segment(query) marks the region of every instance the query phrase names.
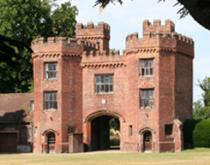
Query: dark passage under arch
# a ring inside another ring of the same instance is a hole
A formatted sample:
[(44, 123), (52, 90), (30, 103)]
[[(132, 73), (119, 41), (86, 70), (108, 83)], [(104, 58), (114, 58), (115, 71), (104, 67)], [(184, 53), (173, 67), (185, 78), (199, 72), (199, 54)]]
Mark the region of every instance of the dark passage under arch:
[(118, 118), (110, 116), (105, 115), (96, 118), (91, 121), (91, 151), (102, 150), (115, 149), (119, 149), (120, 138), (119, 137), (120, 127), (120, 123)]

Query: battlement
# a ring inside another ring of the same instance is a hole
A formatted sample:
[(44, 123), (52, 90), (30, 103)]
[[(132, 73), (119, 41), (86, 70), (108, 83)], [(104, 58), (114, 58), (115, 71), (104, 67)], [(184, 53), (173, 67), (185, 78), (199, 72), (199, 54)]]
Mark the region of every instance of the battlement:
[(175, 33), (174, 34), (173, 32), (172, 37), (177, 39), (177, 40), (190, 45), (193, 45), (194, 43), (193, 39), (189, 37), (185, 36), (181, 34)]
[(146, 35), (154, 34), (155, 33), (168, 34), (174, 32), (175, 32), (175, 24), (170, 20), (166, 20), (164, 25), (161, 24), (161, 20), (154, 20), (153, 23), (152, 23), (147, 20), (146, 19), (143, 23), (143, 33), (144, 37)]
[(60, 37), (53, 37), (45, 38), (41, 37), (41, 38), (34, 39), (32, 42), (32, 45), (45, 44), (53, 43), (64, 44), (76, 43), (77, 42), (76, 39), (72, 38)]
[(135, 49), (149, 47), (168, 47), (180, 49), (186, 49), (183, 51), (186, 51), (191, 50), (188, 52), (192, 52), (194, 42), (191, 38), (184, 36), (175, 32), (175, 26), (173, 22), (169, 20), (166, 20), (164, 25), (161, 25), (161, 21), (159, 20), (154, 20), (153, 23), (152, 23), (147, 20), (146, 19), (143, 23), (143, 38), (139, 38), (138, 33), (133, 33), (127, 36), (126, 39), (126, 49)]
[(109, 24), (102, 22), (98, 23), (98, 25), (94, 25), (94, 23), (93, 22), (89, 22), (89, 23), (86, 24), (88, 25), (85, 25), (81, 23), (80, 23), (76, 25), (76, 29), (77, 31), (80, 30), (93, 30), (106, 31), (110, 31), (110, 27)]
[(127, 36), (126, 38), (126, 42), (128, 42), (134, 40), (139, 40), (139, 37), (137, 32), (135, 33), (133, 33)]
[(98, 56), (123, 56), (121, 55), (120, 55), (120, 51), (119, 50), (115, 50), (103, 51), (102, 52), (97, 50), (96, 51), (92, 50), (93, 51), (84, 51), (83, 54), (85, 56), (91, 56), (95, 57)]
[(124, 56), (122, 55), (120, 55), (120, 51), (112, 50), (108, 50), (110, 51), (101, 51), (103, 52), (97, 51), (87, 51), (83, 52), (82, 60), (82, 64), (80, 64), (84, 67), (118, 67), (125, 66)]
[(77, 43), (82, 46), (83, 46), (83, 51), (95, 51), (99, 49), (99, 45), (85, 40), (77, 40)]
[(76, 38), (82, 39), (81, 38), (85, 39), (90, 38), (104, 38), (102, 39), (106, 38), (109, 39), (110, 37), (110, 28), (109, 24), (102, 22), (97, 25), (95, 25), (91, 22), (86, 25), (81, 24), (81, 23), (76, 25)]
[(106, 23), (102, 22), (97, 25), (95, 25), (91, 22), (86, 25), (81, 24), (77, 24), (76, 29), (76, 36), (77, 40), (86, 41), (90, 42), (96, 45), (97, 45), (98, 49), (101, 51), (105, 50), (109, 50), (110, 31), (110, 26)]
[(168, 33), (151, 33), (148, 35), (144, 35), (143, 38), (139, 38), (138, 35), (138, 33), (133, 33), (127, 36), (126, 39), (126, 51), (128, 52), (131, 50), (135, 50), (149, 48), (155, 48), (172, 49), (182, 53), (187, 54), (191, 56), (193, 56), (194, 48), (194, 43), (192, 39), (183, 35), (179, 34), (175, 32), (172, 32)]
[(49, 53), (47, 54), (54, 53), (65, 53), (70, 54), (72, 53), (77, 54), (81, 54), (82, 50), (82, 46), (78, 44), (77, 45), (77, 40), (75, 39), (63, 37), (51, 37), (47, 38), (38, 38), (32, 41), (31, 47), (32, 47), (33, 52), (34, 56), (36, 54), (40, 54)]

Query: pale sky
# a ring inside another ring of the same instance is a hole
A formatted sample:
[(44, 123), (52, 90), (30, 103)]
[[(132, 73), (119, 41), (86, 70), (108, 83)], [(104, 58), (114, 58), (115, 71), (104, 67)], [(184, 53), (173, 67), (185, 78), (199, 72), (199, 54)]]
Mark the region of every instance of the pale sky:
[[(201, 80), (205, 77), (210, 77), (210, 55), (208, 52), (210, 47), (208, 47), (210, 42), (210, 32), (201, 26), (190, 16), (180, 19), (180, 15), (176, 13), (180, 8), (180, 6), (173, 7), (177, 0), (168, 0), (164, 3), (165, 2), (158, 3), (158, 0), (124, 0), (124, 4), (122, 6), (118, 4), (114, 5), (109, 5), (101, 14), (98, 7), (93, 7), (95, 0), (72, 0), (72, 4), (77, 6), (79, 13), (77, 17), (77, 22), (85, 24), (92, 21), (96, 24), (99, 22), (107, 22), (111, 27), (111, 36), (110, 47), (113, 48), (118, 49), (122, 51), (125, 47), (125, 39), (128, 34), (135, 32), (139, 32), (139, 36), (142, 36), (142, 26), (143, 20), (148, 19), (152, 21), (155, 19), (161, 19), (163, 23), (167, 19), (171, 19), (175, 23), (177, 32), (187, 36), (193, 38), (195, 45), (194, 71), (193, 88), (193, 94), (194, 101), (201, 99), (201, 91), (197, 84), (198, 84), (198, 80)], [(57, 2), (62, 3), (68, 0), (58, 0)]]

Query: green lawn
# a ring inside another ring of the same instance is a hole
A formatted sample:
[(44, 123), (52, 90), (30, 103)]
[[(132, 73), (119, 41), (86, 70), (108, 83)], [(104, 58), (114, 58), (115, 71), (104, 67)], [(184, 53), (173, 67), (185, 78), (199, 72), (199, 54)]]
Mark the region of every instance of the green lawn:
[(133, 153), (124, 153), (109, 151), (111, 152), (105, 152), (74, 154), (49, 154), (51, 155), (43, 154), (4, 154), (0, 155), (0, 165), (210, 165), (210, 149), (195, 149), (193, 150), (187, 150), (180, 153), (167, 153), (155, 154), (147, 153), (149, 154)]

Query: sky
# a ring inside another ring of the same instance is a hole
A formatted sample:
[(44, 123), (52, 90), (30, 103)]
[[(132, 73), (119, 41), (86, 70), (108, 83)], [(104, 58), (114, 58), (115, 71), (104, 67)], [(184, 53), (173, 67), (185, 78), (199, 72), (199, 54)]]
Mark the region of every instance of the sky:
[[(198, 85), (198, 81), (202, 80), (206, 77), (210, 77), (210, 54), (209, 54), (210, 32), (200, 25), (189, 15), (184, 18), (180, 19), (180, 15), (176, 12), (182, 7), (178, 5), (179, 6), (173, 7), (177, 0), (166, 0), (166, 2), (162, 2), (158, 3), (158, 0), (125, 0), (122, 6), (118, 4), (111, 4), (107, 7), (100, 13), (99, 7), (93, 7), (95, 3), (95, 0), (71, 0), (72, 4), (78, 7), (79, 13), (77, 17), (77, 22), (85, 24), (89, 22), (92, 22), (96, 24), (99, 22), (107, 22), (111, 27), (111, 34), (110, 47), (113, 48), (118, 49), (122, 51), (125, 47), (125, 39), (127, 35), (134, 32), (138, 32), (140, 37), (142, 34), (142, 24), (145, 19), (151, 20), (151, 22), (155, 19), (160, 19), (164, 23), (165, 19), (170, 19), (175, 23), (177, 32), (187, 36), (193, 38), (195, 45), (195, 56), (194, 60), (193, 81), (193, 100), (196, 101), (202, 99), (202, 92)], [(68, 0), (60, 0), (56, 1), (60, 4)]]

